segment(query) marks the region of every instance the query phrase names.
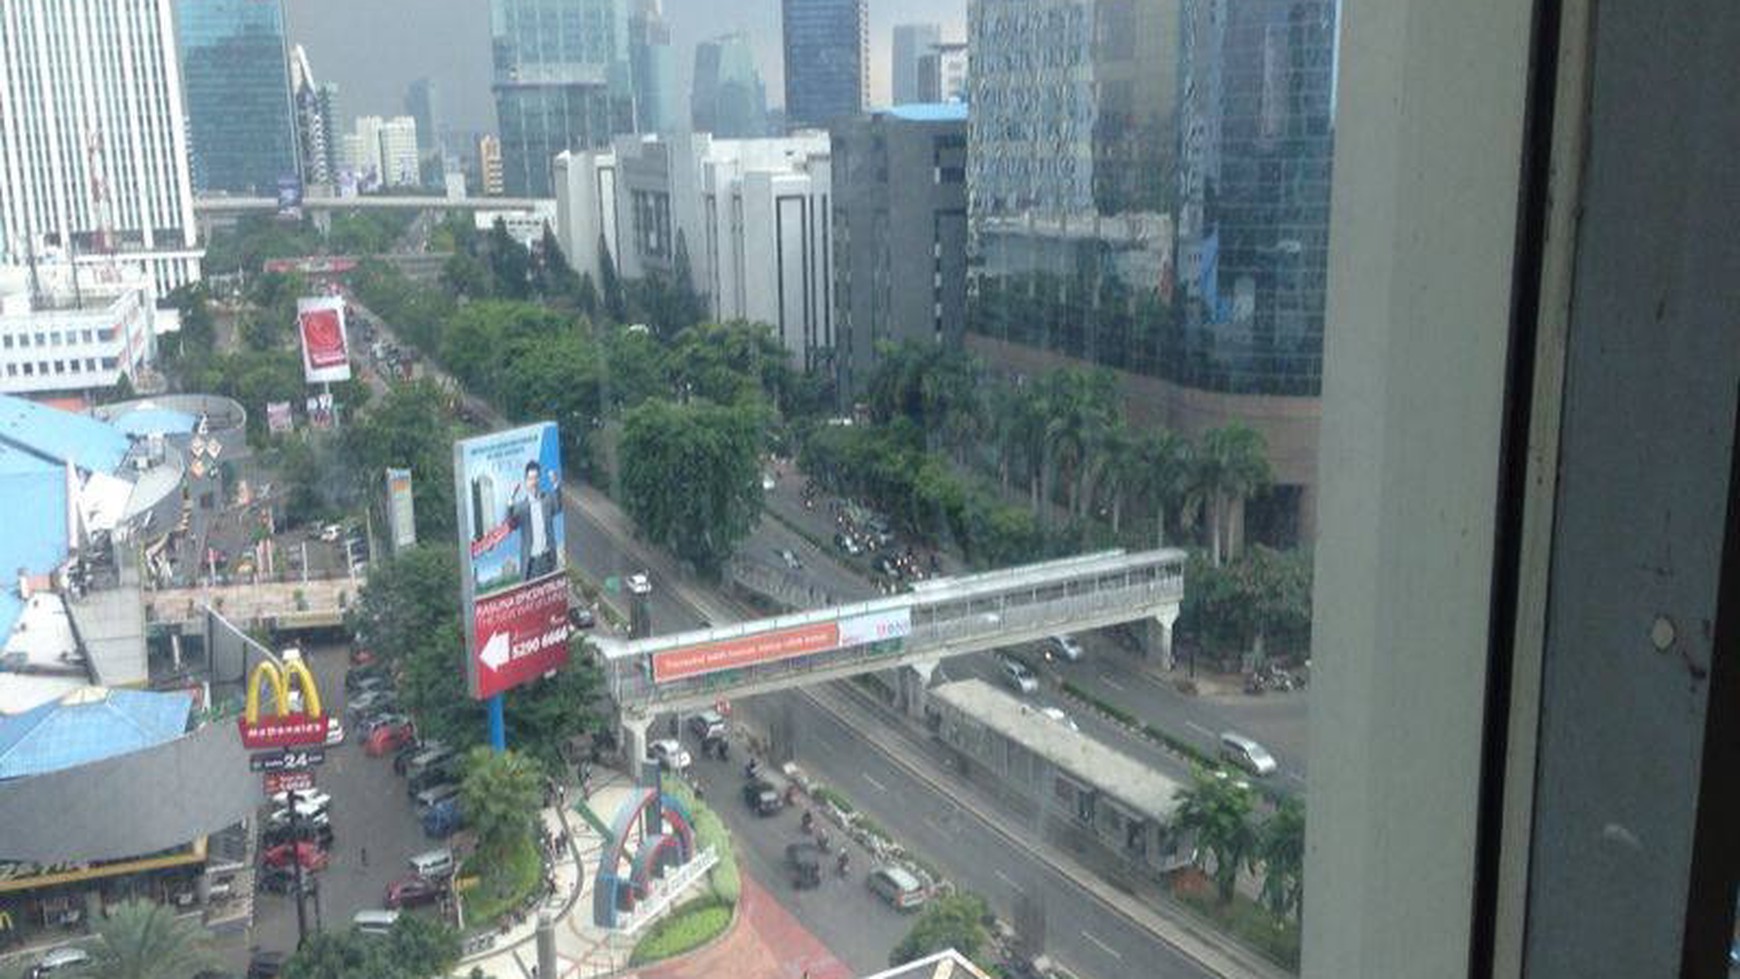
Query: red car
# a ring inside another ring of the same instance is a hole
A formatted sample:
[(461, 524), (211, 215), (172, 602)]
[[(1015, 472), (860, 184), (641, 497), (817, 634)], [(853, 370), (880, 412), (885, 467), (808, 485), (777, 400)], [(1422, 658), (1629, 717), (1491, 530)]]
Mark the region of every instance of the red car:
[(414, 724), (406, 723), (388, 724), (377, 728), (369, 733), (364, 743), (364, 750), (370, 757), (378, 757), (396, 752), (399, 748), (415, 740)]
[(352, 666), (364, 666), (372, 664), (375, 660), (374, 654), (366, 648), (360, 647), (351, 649), (349, 659)]
[(394, 881), (388, 887), (385, 894), (385, 907), (393, 910), (432, 903), (440, 898), (445, 889), (441, 882), (416, 874), (412, 874)]
[(325, 869), (329, 858), (327, 852), (314, 842), (308, 841), (293, 843), (286, 842), (265, 850), (262, 860), (265, 866), (272, 868), (288, 866), (293, 858), (300, 862), (304, 870), (313, 872)]

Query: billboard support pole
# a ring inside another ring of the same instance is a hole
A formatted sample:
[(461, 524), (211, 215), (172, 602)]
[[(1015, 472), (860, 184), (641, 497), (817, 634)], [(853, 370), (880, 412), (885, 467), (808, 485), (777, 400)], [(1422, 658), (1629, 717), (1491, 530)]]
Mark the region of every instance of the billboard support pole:
[(499, 753), (506, 751), (504, 700), (504, 694), (497, 693), (487, 698), (489, 742), (493, 751)]

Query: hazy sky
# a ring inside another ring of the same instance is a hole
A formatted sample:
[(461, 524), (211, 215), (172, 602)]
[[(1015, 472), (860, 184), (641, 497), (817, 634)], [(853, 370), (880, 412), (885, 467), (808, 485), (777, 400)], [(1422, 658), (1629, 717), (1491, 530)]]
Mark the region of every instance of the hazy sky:
[[(290, 40), (306, 47), (316, 79), (339, 83), (344, 116), (401, 113), (403, 93), (410, 82), (425, 75), (436, 79), (444, 122), (460, 132), (495, 129), (490, 90), (489, 0), (287, 0)], [(749, 35), (756, 46), (771, 105), (783, 103), (783, 76), (780, 53), (780, 0), (663, 0), (678, 56), (685, 104), (695, 42), (737, 29)], [(891, 32), (895, 23), (932, 22), (943, 24), (944, 39), (964, 39), (966, 0), (869, 0), (872, 102), (887, 102)]]

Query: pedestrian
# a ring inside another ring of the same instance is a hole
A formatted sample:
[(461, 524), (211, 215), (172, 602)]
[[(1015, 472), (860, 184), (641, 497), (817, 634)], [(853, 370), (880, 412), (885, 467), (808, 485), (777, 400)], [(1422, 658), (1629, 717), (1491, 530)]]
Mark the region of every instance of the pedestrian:
[(368, 852), (366, 846), (360, 848), (359, 854), (361, 866), (367, 869), (368, 865)]

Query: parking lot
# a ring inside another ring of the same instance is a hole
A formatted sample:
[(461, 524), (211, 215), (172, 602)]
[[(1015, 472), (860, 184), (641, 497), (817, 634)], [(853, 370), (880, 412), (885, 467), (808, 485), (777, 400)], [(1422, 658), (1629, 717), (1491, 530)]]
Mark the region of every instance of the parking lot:
[[(425, 838), (405, 789), (405, 780), (393, 774), (391, 754), (377, 758), (367, 757), (348, 717), (345, 742), (327, 749), (325, 763), (315, 769), (316, 788), (331, 794), (330, 817), (334, 836), (328, 868), (314, 875), (318, 880), (318, 899), (307, 902), (310, 931), (318, 922), (326, 928), (346, 928), (357, 911), (381, 908), (388, 883), (409, 873), (409, 857), (443, 845)], [(264, 949), (290, 951), (298, 943), (295, 903), (291, 896), (261, 892), (256, 897), (255, 944)], [(341, 646), (305, 649), (329, 712), (343, 717), (345, 702), (343, 678), (348, 667), (347, 650)]]

